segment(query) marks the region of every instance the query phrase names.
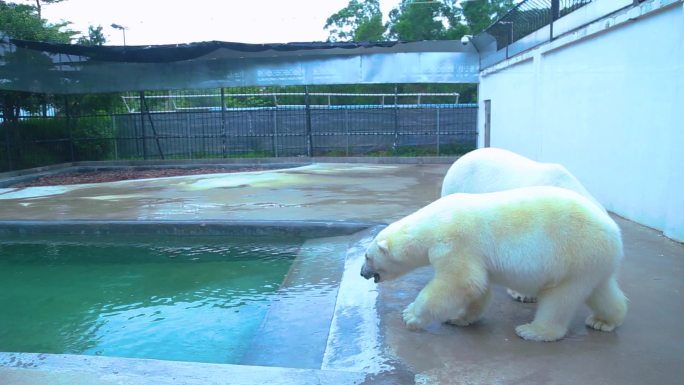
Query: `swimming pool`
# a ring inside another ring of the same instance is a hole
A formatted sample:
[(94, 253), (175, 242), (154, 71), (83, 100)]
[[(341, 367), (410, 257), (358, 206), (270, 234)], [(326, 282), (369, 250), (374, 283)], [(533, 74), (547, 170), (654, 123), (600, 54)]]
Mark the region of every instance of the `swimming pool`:
[[(185, 237), (138, 235), (83, 237), (76, 235), (3, 237), (0, 249), (0, 351), (78, 354), (218, 363), (239, 363), (249, 349), (268, 311), (279, 295), (279, 291), (302, 248), (303, 239), (288, 237)], [(320, 285), (310, 285), (316, 290), (321, 290)]]

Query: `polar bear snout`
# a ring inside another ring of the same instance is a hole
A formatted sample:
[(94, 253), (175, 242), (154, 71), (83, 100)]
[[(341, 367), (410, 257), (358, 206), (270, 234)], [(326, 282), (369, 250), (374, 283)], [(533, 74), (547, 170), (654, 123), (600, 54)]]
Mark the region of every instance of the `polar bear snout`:
[(373, 278), (375, 283), (378, 283), (380, 280), (380, 275), (371, 268), (369, 268), (367, 263), (364, 263), (364, 264), (361, 269), (361, 273), (360, 271), (361, 276), (365, 278), (365, 279), (369, 279)]

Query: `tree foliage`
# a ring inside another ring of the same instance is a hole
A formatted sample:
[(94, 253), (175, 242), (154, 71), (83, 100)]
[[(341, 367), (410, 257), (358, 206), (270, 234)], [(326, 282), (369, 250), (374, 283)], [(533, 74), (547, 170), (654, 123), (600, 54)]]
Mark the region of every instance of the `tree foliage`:
[(100, 24), (96, 27), (91, 25), (88, 29), (88, 34), (84, 36), (79, 37), (77, 41), (78, 44), (87, 45), (91, 45), (91, 46), (95, 45), (100, 46), (106, 43), (106, 38), (103, 33), (103, 28)]
[(513, 8), (515, 4), (514, 0), (475, 0), (462, 3), (462, 11), (470, 31), (470, 34), (476, 34), (482, 31), (492, 24), (496, 20), (505, 15), (509, 10)]
[(379, 0), (350, 0), (349, 4), (344, 8), (329, 17), (326, 21), (324, 29), (329, 31), (329, 41), (345, 41), (349, 40), (360, 41), (374, 41), (383, 40), (383, 35), (385, 28), (382, 23), (382, 14), (380, 9)]
[(468, 32), (467, 26), (462, 23), (461, 9), (455, 5), (453, 1), (446, 0), (438, 1), (426, 1), (402, 0), (398, 8), (394, 8), (389, 14), (388, 31), (388, 37), (392, 39), (407, 40), (434, 40), (459, 39)]
[(68, 22), (56, 23), (57, 24), (48, 23), (39, 17), (36, 7), (20, 4), (10, 3), (0, 0), (0, 30), (12, 38), (27, 40), (41, 41), (63, 43), (69, 43), (74, 36), (78, 33), (67, 28)]
[[(59, 43), (70, 43), (79, 32), (69, 30), (67, 22), (53, 24), (41, 19), (38, 13), (39, 0), (35, 6), (11, 3), (0, 0), (0, 24), (2, 31), (11, 38)], [(67, 99), (48, 95), (39, 95), (28, 92), (0, 91), (0, 107), (3, 119), (8, 122), (17, 122), (21, 111), (38, 112), (48, 104), (54, 107), (58, 111), (66, 111)], [(4, 53), (3, 59), (6, 63), (3, 67), (4, 81), (13, 81), (13, 75), (29, 76), (23, 63), (31, 62), (34, 67), (42, 65), (46, 68), (50, 68), (53, 64), (52, 60), (42, 53), (25, 50), (18, 50), (14, 52)], [(70, 98), (68, 107), (71, 112), (87, 114), (106, 111), (112, 108), (118, 101), (118, 97), (108, 94), (75, 96)], [(87, 36), (82, 36), (77, 39), (78, 44), (95, 45), (102, 45), (107, 41), (100, 26), (90, 26)], [(40, 0), (44, 3), (54, 3), (59, 1)]]
[[(475, 34), (480, 32), (513, 7), (516, 0), (474, 0), (457, 2), (453, 0), (402, 0), (400, 4), (389, 12), (389, 21), (383, 26), (378, 0), (350, 0), (347, 6), (328, 18), (325, 27), (330, 32), (329, 41), (402, 40), (410, 41), (421, 40), (457, 40), (467, 34)], [(469, 103), (477, 100), (477, 86), (470, 84), (398, 84), (397, 92), (459, 92), (461, 102)], [(338, 85), (338, 92), (363, 92), (361, 85)], [(385, 92), (393, 92), (395, 85), (374, 85), (375, 89)]]
[[(20, 4), (10, 3), (0, 0), (0, 28), (8, 37), (17, 39), (63, 43), (68, 43), (78, 33), (67, 28), (67, 23), (61, 23), (53, 24), (41, 19), (38, 15), (36, 7)], [(21, 109), (36, 112), (45, 101), (45, 97), (26, 92), (18, 92), (0, 91), (0, 107), (5, 121), (16, 121)], [(13, 81), (12, 74), (17, 75), (27, 71), (22, 63), (30, 62), (35, 64), (44, 62), (47, 67), (52, 64), (51, 58), (38, 53), (22, 51), (4, 53), (3, 59), (5, 63), (3, 71), (6, 75), (2, 81)]]
[(502, 16), (515, 5), (515, 0), (474, 0), (457, 2), (453, 0), (402, 0), (400, 4), (389, 12), (389, 20), (384, 26), (378, 0), (350, 0), (348, 5), (329, 17), (324, 28), (329, 31), (329, 41), (368, 41), (393, 39), (413, 41), (418, 40), (429, 40), (460, 39), (463, 35), (479, 33), (494, 21)]

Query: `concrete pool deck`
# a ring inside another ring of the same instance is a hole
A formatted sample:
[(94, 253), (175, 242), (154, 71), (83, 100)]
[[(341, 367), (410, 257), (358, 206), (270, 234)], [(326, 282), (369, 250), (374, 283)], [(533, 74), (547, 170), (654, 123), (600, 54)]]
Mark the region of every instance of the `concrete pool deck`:
[[(340, 361), (332, 365), (330, 359), (319, 369), (286, 368), (199, 364), (77, 356), (26, 355), (0, 356), (0, 384), (229, 384), (275, 383), (295, 384), (680, 384), (684, 375), (684, 336), (678, 328), (684, 321), (684, 246), (666, 238), (660, 233), (616, 216), (624, 236), (625, 258), (620, 277), (621, 286), (630, 299), (630, 310), (624, 324), (614, 334), (587, 330), (582, 323), (589, 309), (579, 310), (566, 339), (553, 343), (525, 342), (515, 335), (513, 327), (532, 318), (535, 305), (518, 303), (509, 299), (502, 288), (497, 288), (482, 321), (466, 328), (434, 324), (424, 331), (414, 332), (405, 329), (401, 319), (401, 311), (431, 277), (431, 269), (425, 268), (394, 281), (375, 286), (356, 275), (341, 284), (355, 287), (374, 300), (384, 366), (369, 370)], [(102, 184), (11, 189), (0, 189), (0, 221), (87, 220), (122, 221), (226, 220), (263, 221), (296, 220), (378, 222), (389, 223), (414, 211), (437, 198), (448, 164), (316, 164), (293, 169), (115, 182)], [(345, 332), (350, 336), (371, 325), (351, 325), (340, 322), (336, 344), (344, 344)], [(82, 366), (71, 366), (75, 358), (83, 362)], [(350, 260), (352, 269), (360, 261)]]

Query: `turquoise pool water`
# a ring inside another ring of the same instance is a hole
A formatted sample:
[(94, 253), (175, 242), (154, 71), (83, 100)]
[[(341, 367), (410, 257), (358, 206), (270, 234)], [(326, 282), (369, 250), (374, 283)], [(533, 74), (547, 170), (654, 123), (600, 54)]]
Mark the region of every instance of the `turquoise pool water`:
[(125, 242), (100, 236), (93, 240), (73, 237), (65, 239), (0, 239), (0, 351), (80, 354), (220, 363), (235, 363), (239, 361), (258, 329), (278, 289), (297, 254), (301, 242), (296, 240), (232, 239), (221, 237), (155, 238), (126, 236)]

